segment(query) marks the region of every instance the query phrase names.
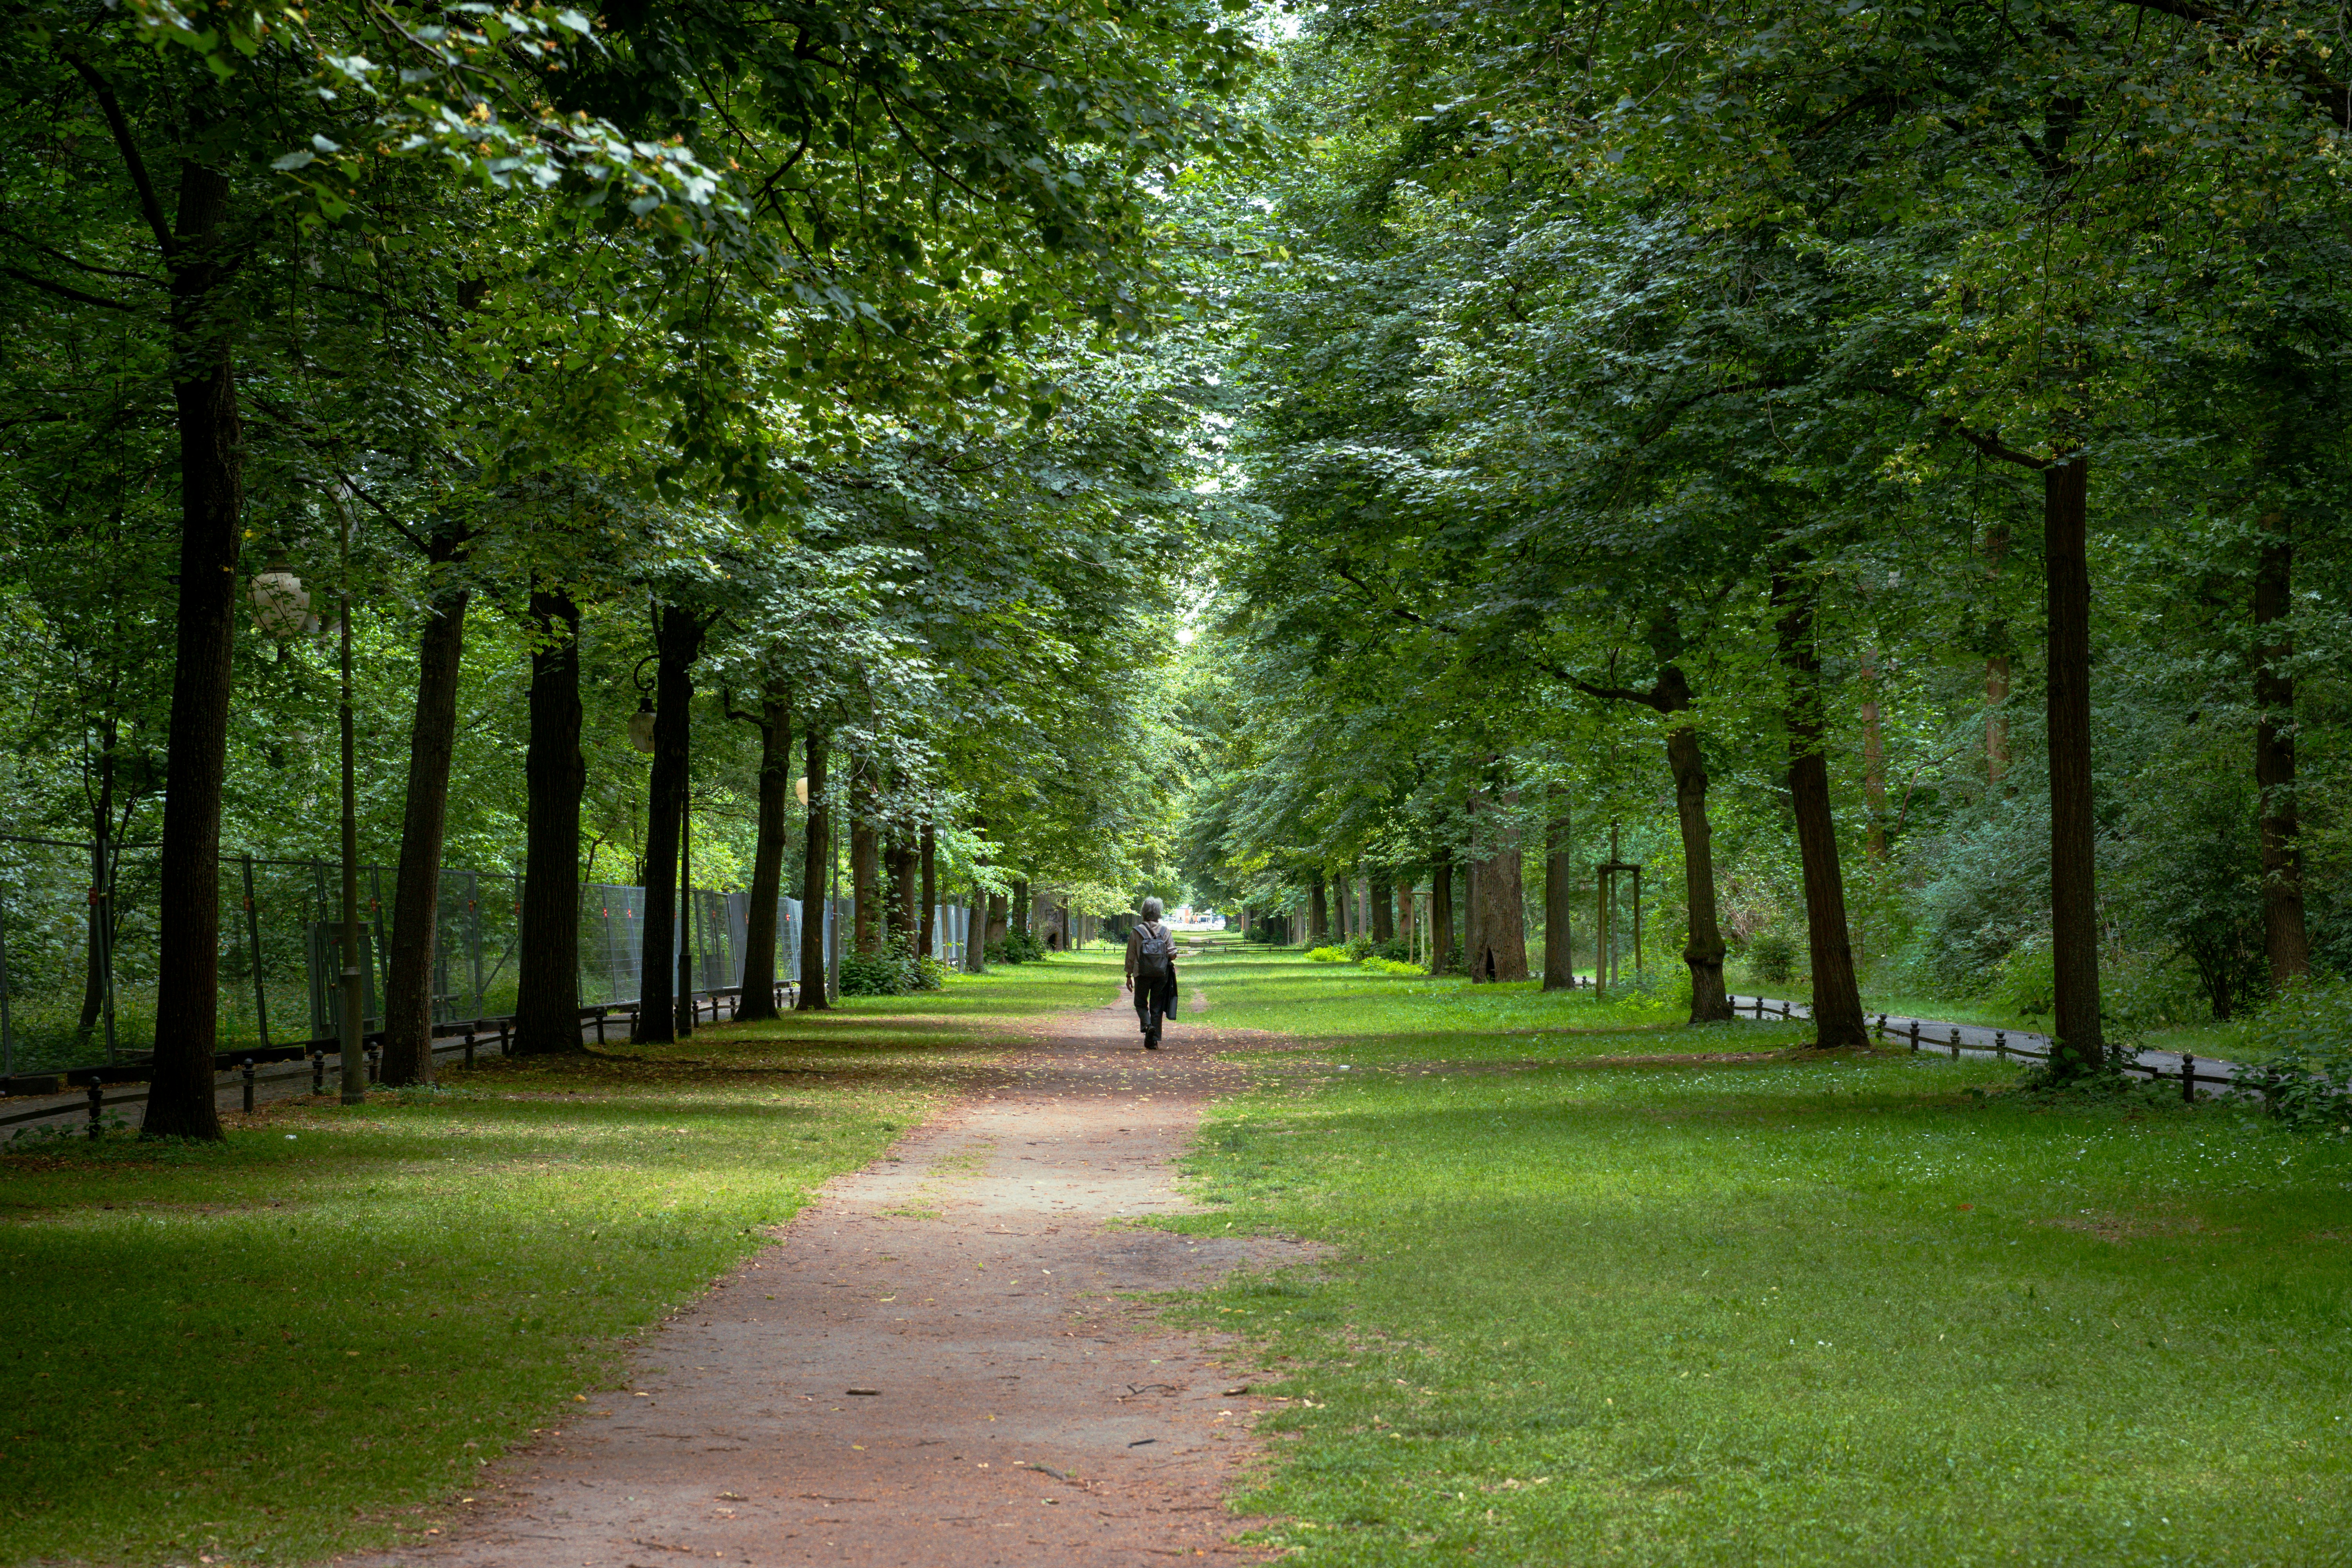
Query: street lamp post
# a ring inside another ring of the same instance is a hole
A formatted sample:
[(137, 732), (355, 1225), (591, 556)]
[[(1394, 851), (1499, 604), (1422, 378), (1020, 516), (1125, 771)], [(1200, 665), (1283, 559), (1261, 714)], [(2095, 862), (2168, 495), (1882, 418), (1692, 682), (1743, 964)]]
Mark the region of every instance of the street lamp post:
[[(339, 1037), (341, 1103), (363, 1103), (367, 1089), (363, 1047), (363, 973), (360, 952), (361, 931), (358, 894), (356, 790), (350, 561), (352, 523), (345, 490), (337, 486), (339, 582), (337, 634), (339, 675), (341, 898)], [(300, 581), (282, 562), (273, 560), (248, 585), (257, 627), (281, 641), (322, 628), (310, 609), (310, 596)]]

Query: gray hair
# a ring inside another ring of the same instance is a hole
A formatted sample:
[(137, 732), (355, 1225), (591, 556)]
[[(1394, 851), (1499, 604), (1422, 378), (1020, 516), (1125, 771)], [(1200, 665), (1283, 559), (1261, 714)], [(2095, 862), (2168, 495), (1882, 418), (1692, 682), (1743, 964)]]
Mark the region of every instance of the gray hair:
[(1147, 921), (1158, 921), (1161, 919), (1164, 908), (1162, 900), (1155, 896), (1148, 896), (1140, 901), (1139, 910), (1141, 918)]

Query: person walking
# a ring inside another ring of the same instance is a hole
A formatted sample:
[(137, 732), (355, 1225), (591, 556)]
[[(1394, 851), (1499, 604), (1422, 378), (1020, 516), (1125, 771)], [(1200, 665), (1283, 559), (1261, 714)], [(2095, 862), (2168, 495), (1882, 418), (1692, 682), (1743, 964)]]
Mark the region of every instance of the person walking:
[(1132, 993), (1146, 1050), (1160, 1049), (1162, 1024), (1176, 1005), (1175, 943), (1168, 928), (1160, 921), (1164, 906), (1159, 897), (1146, 897), (1139, 905), (1140, 919), (1129, 933), (1127, 946), (1125, 987)]

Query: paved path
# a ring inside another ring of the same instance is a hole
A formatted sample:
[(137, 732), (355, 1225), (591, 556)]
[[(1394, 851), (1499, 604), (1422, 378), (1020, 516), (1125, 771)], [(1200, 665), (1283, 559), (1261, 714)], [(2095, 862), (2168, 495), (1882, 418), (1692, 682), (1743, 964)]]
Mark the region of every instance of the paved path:
[(1240, 1393), (1251, 1376), (1221, 1370), (1201, 1341), (1168, 1331), (1126, 1294), (1195, 1285), (1243, 1262), (1297, 1261), (1305, 1250), (1278, 1241), (1192, 1238), (1119, 1222), (1185, 1210), (1173, 1169), (1211, 1091), (1243, 1080), (1181, 1025), (1160, 1053), (1140, 1051), (1131, 1008), (1118, 1003), (1041, 1024), (995, 1082), (899, 1142), (886, 1160), (834, 1182), (765, 1250), (662, 1328), (638, 1357), (626, 1392), (598, 1396), (536, 1447), (490, 1468), (447, 1539), (373, 1561), (439, 1568), (667, 1568), (688, 1562), (884, 1565), (1131, 1564), (1195, 1557), (1248, 1560), (1223, 1501), (1254, 1447), (1252, 1419), (1269, 1402)]
[[(1871, 1012), (1865, 1015), (1874, 1032), (1883, 1018), (1887, 1041), (1907, 1043), (1912, 1024), (1919, 1024), (1921, 1050), (1950, 1052), (1957, 1037), (1959, 1055), (1988, 1058), (2004, 1057), (2003, 1046), (2045, 1055), (2051, 1047), (2050, 1037), (2042, 1034)], [(1753, 1022), (1757, 1005), (1761, 1002), (1766, 1021), (1785, 1017), (1801, 1019), (1811, 1016), (1808, 1005), (1785, 999), (1736, 994), (1731, 997), (1736, 1016)], [(2154, 1069), (2152, 1075), (2179, 1080), (2184, 1065), (2181, 1054), (2143, 1048), (2134, 1058), (2143, 1069)], [(2210, 1076), (2221, 1088), (2242, 1076), (2252, 1076), (2243, 1065), (2197, 1056), (2194, 1068), (2200, 1083)]]

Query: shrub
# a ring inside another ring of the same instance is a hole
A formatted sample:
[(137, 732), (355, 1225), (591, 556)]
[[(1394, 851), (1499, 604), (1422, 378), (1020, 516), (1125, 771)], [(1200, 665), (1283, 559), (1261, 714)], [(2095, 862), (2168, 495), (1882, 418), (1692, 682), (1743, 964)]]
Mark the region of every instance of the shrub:
[(916, 992), (929, 992), (942, 990), (950, 969), (944, 962), (933, 956), (925, 955), (914, 960), (910, 969), (910, 990)]
[(1395, 963), (1410, 963), (1412, 958), (1412, 946), (1409, 941), (1402, 937), (1396, 937), (1377, 945), (1373, 950), (1373, 957)]
[(1372, 973), (1400, 976), (1424, 976), (1429, 973), (1424, 966), (1401, 960), (1393, 960), (1376, 955), (1362, 960), (1360, 967)]
[(1346, 948), (1328, 945), (1310, 950), (1306, 956), (1312, 962), (1332, 963), (1349, 962), (1351, 955)]
[(1748, 957), (1749, 970), (1757, 981), (1770, 984), (1784, 984), (1795, 974), (1796, 955), (1793, 942), (1784, 931), (1768, 931), (1757, 935), (1750, 943)]
[(842, 956), (839, 968), (839, 989), (843, 995), (897, 995), (905, 994), (909, 988), (905, 965), (894, 955), (887, 953), (869, 954), (851, 952)]
[(1014, 964), (1041, 960), (1045, 956), (1046, 949), (1035, 938), (1017, 931), (1009, 931), (1001, 941), (988, 944), (983, 952), (988, 962)]
[(1359, 933), (1349, 938), (1345, 945), (1345, 950), (1349, 961), (1360, 961), (1372, 954), (1375, 947), (1370, 935)]
[(2046, 936), (2019, 943), (1995, 967), (1997, 994), (2021, 1016), (2030, 1018), (2047, 1015), (2054, 1009), (2054, 959)]
[(2339, 981), (2318, 984), (2296, 982), (2238, 1028), (2238, 1056), (2256, 1071), (2263, 1087), (2265, 1108), (2273, 1117), (2298, 1130), (2342, 1130), (2352, 1125), (2352, 982)]

